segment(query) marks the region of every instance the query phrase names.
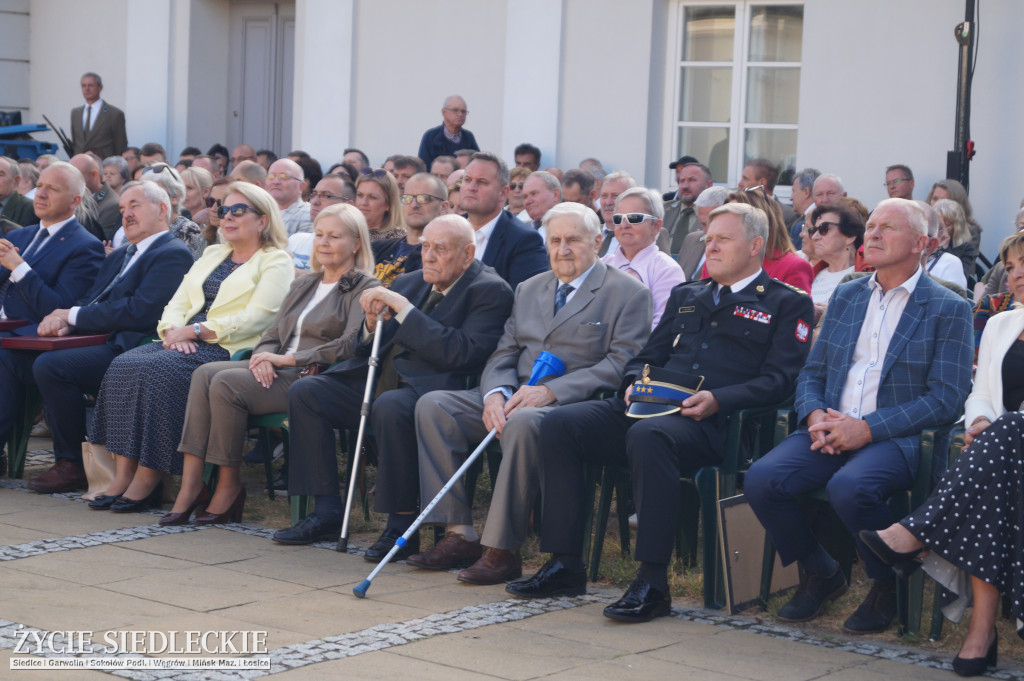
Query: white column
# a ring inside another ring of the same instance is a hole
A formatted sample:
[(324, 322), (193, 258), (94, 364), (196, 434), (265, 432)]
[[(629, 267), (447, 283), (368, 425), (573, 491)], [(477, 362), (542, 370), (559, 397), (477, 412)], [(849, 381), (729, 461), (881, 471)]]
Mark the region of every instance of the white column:
[(355, 0), (298, 0), (296, 6), (292, 147), (304, 150), (325, 163), (339, 160), (351, 137), (353, 81), (354, 11)]
[(511, 162), (515, 146), (523, 142), (530, 142), (542, 150), (542, 168), (558, 164), (557, 154), (560, 106), (560, 87), (563, 38), (564, 0), (516, 0), (507, 4), (502, 142), (501, 155)]
[[(169, 143), (169, 105), (173, 90), (170, 75), (172, 56), (171, 36), (173, 31), (171, 7), (171, 0), (149, 0), (145, 2), (127, 2), (125, 98), (127, 133), (131, 144), (137, 146), (150, 141), (156, 141), (167, 147)], [(173, 161), (179, 149), (167, 148), (169, 160)]]

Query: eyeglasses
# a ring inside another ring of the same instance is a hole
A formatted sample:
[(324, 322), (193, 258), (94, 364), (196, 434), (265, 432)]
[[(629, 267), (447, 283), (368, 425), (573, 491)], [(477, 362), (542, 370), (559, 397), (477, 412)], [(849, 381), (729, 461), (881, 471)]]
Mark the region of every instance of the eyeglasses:
[(807, 230), (809, 236), (813, 236), (820, 233), (823, 237), (827, 235), (831, 227), (839, 227), (841, 223), (835, 222), (823, 221), (818, 223), (818, 226), (810, 227)]
[(266, 177), (267, 180), (272, 180), (276, 179), (282, 181), (287, 180), (302, 181), (298, 178), (290, 175), (286, 173), (268, 173)]
[(314, 191), (310, 192), (310, 200), (318, 199), (323, 200), (329, 200), (342, 201), (348, 203), (353, 203), (354, 199), (343, 196), (333, 194), (326, 192)]
[(450, 108), (446, 107), (447, 110), (458, 115), (468, 115), (468, 109), (462, 108)]
[(365, 166), (361, 168), (360, 173), (361, 176), (370, 176), (378, 178), (383, 178), (388, 175), (388, 171), (382, 168), (376, 169), (376, 170), (369, 166)]
[(166, 171), (170, 171), (170, 166), (166, 164), (155, 164), (151, 166), (146, 166), (142, 168), (142, 174), (151, 173), (157, 174)]
[(886, 181), (882, 184), (887, 188), (894, 188), (902, 183), (910, 182), (912, 180), (904, 178), (899, 178), (901, 179), (897, 179)]
[(409, 205), (415, 202), (421, 205), (429, 204), (432, 200), (445, 201), (440, 197), (428, 194), (418, 194), (414, 195), (410, 194), (401, 194), (401, 200), (402, 204)]
[(614, 214), (612, 218), (613, 224), (617, 225), (621, 225), (625, 219), (630, 224), (639, 224), (647, 220), (655, 220), (659, 219), (655, 216), (643, 213), (629, 213), (625, 214)]
[(257, 215), (262, 215), (263, 213), (257, 209), (251, 206), (241, 203), (228, 206), (221, 205), (217, 210), (217, 214), (220, 219), (225, 218), (229, 213), (236, 218), (240, 218), (250, 211)]
[(509, 186), (512, 191), (517, 191), (523, 189), (525, 183), (510, 183)]

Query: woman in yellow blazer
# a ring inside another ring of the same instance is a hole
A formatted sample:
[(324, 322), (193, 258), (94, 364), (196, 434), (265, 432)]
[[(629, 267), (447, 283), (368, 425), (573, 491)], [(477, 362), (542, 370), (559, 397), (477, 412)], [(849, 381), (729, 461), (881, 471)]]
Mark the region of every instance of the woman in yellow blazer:
[[(359, 300), (365, 290), (381, 285), (373, 275), (374, 263), (367, 224), (359, 209), (343, 203), (326, 207), (314, 220), (314, 240), (310, 261), (312, 272), (295, 280), (274, 322), (246, 361), (213, 362), (200, 367), (192, 377), (179, 451), (185, 454), (181, 488), (171, 512), (159, 520), (161, 525), (187, 524), (194, 509), (205, 506), (207, 512), (196, 517), (197, 525), (240, 521), (246, 496), (239, 475), (249, 414), (270, 414), (288, 411), (288, 389), (310, 365), (326, 366), (351, 357), (358, 345), (365, 316)], [(201, 481), (206, 462), (220, 466), (216, 489), (212, 494)]]
[(98, 395), (90, 439), (94, 445), (105, 445), (114, 456), (117, 471), (107, 493), (89, 504), (92, 509), (134, 512), (162, 505), (162, 473), (181, 474), (183, 461), (178, 449), (192, 372), (204, 363), (228, 359), (234, 351), (254, 347), (273, 320), (293, 278), (291, 259), (285, 251), (285, 231), (276, 201), (265, 191), (248, 183), (232, 183), (220, 210), (222, 243), (210, 246), (191, 268), (163, 313), (157, 329), (163, 344), (154, 343), (122, 354), (108, 369)]

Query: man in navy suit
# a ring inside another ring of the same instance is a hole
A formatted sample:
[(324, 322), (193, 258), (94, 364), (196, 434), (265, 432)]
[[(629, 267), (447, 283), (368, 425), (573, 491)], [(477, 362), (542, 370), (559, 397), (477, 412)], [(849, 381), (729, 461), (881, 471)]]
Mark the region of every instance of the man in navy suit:
[(422, 137), (418, 153), (419, 158), (424, 162), (426, 168), (430, 169), (434, 159), (440, 156), (453, 156), (456, 151), (467, 149), (478, 151), (479, 147), (472, 133), (463, 127), (468, 113), (466, 101), (458, 95), (452, 95), (447, 98), (442, 109), (443, 124), (427, 130)]
[[(92, 285), (104, 257), (103, 245), (83, 227), (74, 216), (86, 189), (84, 180), (79, 171), (66, 162), (53, 162), (40, 174), (33, 205), (41, 224), (12, 231), (7, 239), (0, 239), (0, 318), (27, 320), (36, 323), (56, 308), (69, 306)], [(23, 332), (34, 333), (34, 327), (23, 327)]]
[(514, 289), (524, 280), (549, 269), (549, 260), (542, 240), (538, 232), (503, 209), (509, 193), (509, 169), (501, 158), (489, 152), (476, 152), (465, 169), (460, 197), (460, 205), (475, 232), (477, 259), (490, 266)]
[(34, 383), (42, 395), (54, 441), (55, 465), (28, 484), (31, 489), (43, 493), (72, 491), (86, 483), (81, 457), (81, 446), (86, 434), (86, 418), (82, 394), (96, 394), (108, 366), (117, 355), (136, 346), (148, 334), (152, 334), (162, 311), (193, 262), (189, 249), (169, 232), (170, 199), (162, 188), (154, 183), (133, 182), (125, 186), (120, 198), (127, 244), (114, 252), (106, 259), (92, 288), (71, 307), (55, 309), (41, 321), (36, 332), (39, 336), (65, 336), (69, 334), (110, 334), (104, 345), (57, 350), (41, 353), (0, 350), (0, 383), (8, 388), (0, 395), (0, 442), (6, 438), (23, 398), (23, 386)]
[[(358, 427), (373, 331), (383, 318), (376, 395), (370, 415), (379, 455), (374, 510), (389, 514), (385, 535), (367, 551), (366, 559), (380, 561), (415, 517), (419, 490), (418, 453), (413, 413), (419, 397), (431, 391), (463, 388), (467, 377), (480, 371), (500, 338), (513, 304), (513, 291), (494, 271), (474, 258), (473, 231), (465, 219), (454, 214), (436, 218), (426, 226), (422, 238), (422, 269), (396, 277), (390, 289), (379, 287), (365, 291), (360, 300), (367, 316), (361, 345), (354, 356), (318, 376), (303, 379), (290, 386), (288, 397), (292, 455), (289, 459), (289, 495), (314, 495), (315, 511), (296, 526), (275, 532), (274, 541), (293, 545), (338, 538), (342, 517), (334, 429)], [(404, 547), (399, 559), (419, 550), (417, 540)]]
[[(927, 222), (923, 209), (912, 201), (896, 198), (880, 202), (866, 225), (864, 259), (877, 269), (873, 275), (837, 287), (827, 311), (820, 334), (797, 381), (795, 408), (802, 428), (754, 464), (746, 475), (744, 489), (751, 507), (770, 534), (784, 565), (798, 560), (806, 577), (794, 596), (778, 613), (786, 621), (805, 621), (818, 616), (826, 602), (839, 597), (847, 588), (846, 576), (815, 538), (800, 502), (801, 494), (826, 486), (830, 504), (855, 537), (861, 529), (878, 530), (893, 522), (885, 500), (914, 484), (922, 430), (958, 420), (970, 389), (973, 346), (971, 309), (968, 303), (933, 280), (920, 266), (921, 255), (928, 243)], [(854, 634), (885, 630), (896, 614), (895, 573), (857, 539), (857, 543), (867, 574), (874, 581), (870, 594), (843, 626)]]

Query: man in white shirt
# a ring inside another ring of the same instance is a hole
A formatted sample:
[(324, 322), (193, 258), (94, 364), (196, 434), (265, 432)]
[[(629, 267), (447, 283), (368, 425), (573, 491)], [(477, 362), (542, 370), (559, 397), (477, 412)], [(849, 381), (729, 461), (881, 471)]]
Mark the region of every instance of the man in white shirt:
[(271, 165), (266, 178), (266, 189), (273, 196), (281, 210), (282, 218), (289, 236), (301, 232), (311, 232), (312, 228), (308, 203), (302, 200), (302, 194), (304, 175), (302, 168), (292, 160), (284, 158), (276, 161)]
[(102, 100), (100, 96), (103, 88), (102, 79), (98, 74), (90, 72), (82, 76), (80, 83), (85, 104), (71, 110), (71, 121), (72, 151), (76, 154), (92, 151), (102, 159), (114, 155), (120, 155), (128, 146), (125, 125), (124, 113), (119, 109)]
[[(801, 428), (752, 466), (746, 475), (744, 490), (750, 505), (774, 542), (784, 566), (798, 560), (807, 578), (778, 615), (786, 621), (805, 621), (817, 617), (827, 602), (839, 597), (847, 588), (847, 579), (837, 563), (815, 539), (801, 504), (800, 495), (825, 486), (830, 504), (855, 537), (860, 530), (878, 530), (892, 524), (887, 498), (912, 486), (917, 471), (921, 431), (958, 420), (970, 387), (973, 351), (971, 306), (924, 274), (919, 261), (928, 243), (926, 216), (916, 203), (899, 198), (882, 201), (871, 215), (866, 227), (864, 257), (876, 270), (873, 275), (837, 287), (818, 338), (797, 381), (795, 407)], [(868, 633), (887, 629), (896, 613), (895, 573), (857, 539), (857, 546), (869, 578), (874, 580), (870, 594), (843, 626), (852, 633)]]

